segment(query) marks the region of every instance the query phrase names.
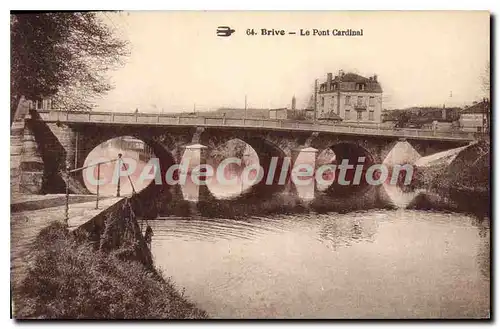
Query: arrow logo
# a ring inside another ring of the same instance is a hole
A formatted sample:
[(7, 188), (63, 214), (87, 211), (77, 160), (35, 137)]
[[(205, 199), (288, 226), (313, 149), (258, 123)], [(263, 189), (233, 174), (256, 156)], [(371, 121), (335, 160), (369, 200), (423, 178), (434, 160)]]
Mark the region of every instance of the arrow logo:
[(232, 36), (230, 35), (235, 32), (235, 30), (230, 28), (229, 26), (219, 26), (217, 29), (217, 36), (226, 37)]

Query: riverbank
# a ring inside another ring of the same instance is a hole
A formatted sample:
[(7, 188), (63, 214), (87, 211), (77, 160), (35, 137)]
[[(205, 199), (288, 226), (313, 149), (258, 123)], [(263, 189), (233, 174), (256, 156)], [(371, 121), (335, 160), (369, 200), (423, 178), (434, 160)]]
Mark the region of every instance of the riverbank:
[(31, 319), (35, 318), (50, 319), (201, 319), (207, 317), (206, 313), (188, 301), (169, 278), (165, 279), (156, 269), (150, 269), (137, 261), (127, 259), (127, 250), (118, 249), (108, 253), (97, 250), (84, 238), (71, 232), (62, 223), (54, 222), (40, 232), (31, 247), (32, 260), (24, 279), (18, 288), (13, 291), (13, 300), (16, 319)]
[(469, 196), (477, 195), (479, 197), (489, 197), (490, 187), (490, 150), (491, 146), (489, 141), (480, 141), (462, 150), (458, 153), (453, 161), (449, 164), (444, 161), (436, 163), (428, 167), (417, 167), (416, 179), (414, 181), (413, 186), (417, 188), (425, 188), (430, 190), (443, 191), (448, 191), (452, 194), (465, 194)]

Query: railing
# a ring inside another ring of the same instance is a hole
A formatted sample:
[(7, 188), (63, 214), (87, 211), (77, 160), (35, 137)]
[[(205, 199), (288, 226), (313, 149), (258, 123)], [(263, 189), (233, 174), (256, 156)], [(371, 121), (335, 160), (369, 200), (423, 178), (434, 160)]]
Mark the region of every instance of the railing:
[(59, 122), (116, 124), (147, 125), (191, 126), (238, 127), (282, 130), (294, 130), (338, 133), (385, 136), (394, 136), (404, 138), (413, 138), (447, 140), (465, 140), (471, 141), (483, 134), (458, 131), (444, 131), (404, 128), (398, 129), (377, 125), (373, 127), (348, 125), (344, 123), (334, 124), (268, 119), (240, 118), (188, 116), (188, 115), (177, 116), (166, 114), (110, 112), (80, 112), (74, 111), (42, 110), (38, 112), (42, 120), (47, 121)]
[[(70, 170), (69, 164), (66, 168), (65, 174), (66, 178), (66, 186), (65, 215), (65, 219), (66, 225), (68, 225), (69, 219), (69, 192), (70, 188), (69, 185), (70, 179), (70, 175), (73, 173), (82, 171), (86, 169), (91, 168), (97, 167), (97, 179), (100, 180), (100, 171), (101, 165), (112, 163), (118, 161), (120, 169), (122, 162), (122, 153), (118, 153), (118, 158), (81, 167)], [(98, 182), (96, 185), (96, 203), (95, 210), (99, 209), (99, 188), (100, 184)], [(118, 176), (116, 197), (120, 197), (120, 176)], [(134, 186), (130, 177), (128, 174), (128, 178), (132, 188), (133, 194), (137, 193), (136, 192)]]

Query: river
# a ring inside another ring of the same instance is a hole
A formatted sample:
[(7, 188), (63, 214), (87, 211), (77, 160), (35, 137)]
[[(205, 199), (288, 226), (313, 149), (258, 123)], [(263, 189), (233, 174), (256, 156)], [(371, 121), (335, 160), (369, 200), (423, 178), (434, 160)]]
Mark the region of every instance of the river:
[(488, 317), (490, 308), (489, 297), (490, 232), (488, 219), (479, 219), (471, 215), (446, 212), (398, 209), (394, 210), (371, 210), (345, 213), (279, 215), (264, 217), (253, 217), (242, 220), (217, 219), (205, 220), (173, 219), (149, 221), (155, 233), (152, 243), (152, 251), (156, 266), (160, 267), (166, 277), (170, 277), (180, 289), (184, 288), (186, 297), (208, 312), (213, 318), (439, 318)]
[[(325, 199), (323, 204), (345, 209), (339, 212), (279, 215), (233, 219), (181, 219), (149, 220), (154, 233), (151, 247), (156, 267), (160, 267), (166, 277), (171, 277), (180, 290), (185, 289), (185, 296), (216, 318), (455, 318), (488, 317), (490, 308), (490, 238), (489, 219), (452, 211), (469, 204), (468, 198), (455, 202), (441, 195), (419, 191), (405, 192), (396, 186), (385, 184), (370, 199), (357, 196), (345, 200)], [(229, 197), (237, 195), (249, 187), (240, 178), (242, 169), (232, 170), (239, 180), (234, 186), (219, 186), (215, 183), (209, 183), (209, 188), (216, 197)], [(129, 178), (121, 177), (122, 194), (132, 193), (131, 181), (138, 192), (150, 182), (137, 180), (145, 164), (138, 161), (138, 170)], [(126, 157), (137, 158), (137, 154), (124, 150), (97, 147), (87, 161), (96, 157), (113, 158), (120, 151)], [(297, 187), (298, 196), (304, 200), (311, 199), (311, 186)], [(193, 184), (184, 184), (181, 189), (187, 201), (197, 190)], [(116, 186), (107, 184), (101, 187), (101, 195), (115, 195)], [(112, 177), (113, 168), (103, 166), (101, 173), (102, 177)], [(487, 205), (475, 200), (476, 208), (487, 209)], [(391, 203), (393, 210), (384, 209), (383, 201)], [(429, 209), (433, 210), (411, 210), (406, 208)]]

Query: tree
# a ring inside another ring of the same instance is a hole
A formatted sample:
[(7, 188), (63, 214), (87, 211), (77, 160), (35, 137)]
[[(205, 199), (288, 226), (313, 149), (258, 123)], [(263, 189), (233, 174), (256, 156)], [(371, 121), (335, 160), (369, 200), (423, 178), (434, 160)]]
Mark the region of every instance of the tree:
[(106, 13), (82, 12), (48, 12), (44, 13), (19, 13), (11, 14), (11, 117), (15, 111), (21, 95), (30, 100), (39, 100), (50, 97), (55, 105), (61, 108), (72, 109), (91, 109), (90, 103), (95, 97), (103, 94), (113, 89), (105, 72), (122, 64), (124, 59), (129, 53), (128, 42), (115, 37), (112, 29), (104, 21)]
[(489, 100), (490, 96), (490, 62), (488, 61), (485, 66), (483, 73), (481, 75), (481, 86), (483, 91), (485, 95)]
[(407, 111), (401, 110), (397, 112), (396, 113), (396, 120), (395, 127), (398, 128), (404, 128), (409, 124), (410, 120), (410, 115)]

